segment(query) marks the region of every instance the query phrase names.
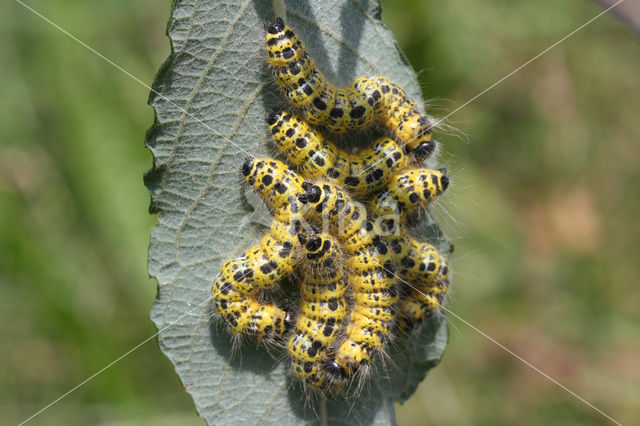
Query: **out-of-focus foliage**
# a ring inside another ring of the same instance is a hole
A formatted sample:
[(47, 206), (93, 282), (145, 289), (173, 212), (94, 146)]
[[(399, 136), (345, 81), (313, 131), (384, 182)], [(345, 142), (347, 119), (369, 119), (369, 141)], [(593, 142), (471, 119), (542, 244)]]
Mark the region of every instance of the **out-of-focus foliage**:
[[(640, 392), (639, 272), (640, 158), (640, 78), (640, 45), (634, 34), (606, 15), (449, 118), (449, 123), (467, 134), (468, 142), (440, 133), (442, 163), (449, 164), (454, 178), (447, 198), (440, 203), (439, 218), (456, 244), (454, 293), (447, 307), (625, 424), (638, 417)], [(0, 410), (4, 424), (22, 420), (155, 332), (147, 316), (157, 288), (146, 272), (147, 232), (156, 219), (147, 215), (148, 195), (140, 176), (151, 166), (151, 156), (143, 147), (144, 134), (154, 114), (145, 102), (149, 91), (18, 4), (10, 1), (0, 4), (2, 83), (0, 118), (0, 326), (4, 344), (0, 356)], [(435, 99), (431, 109), (442, 117), (601, 11), (587, 0), (561, 2), (449, 1), (384, 1), (383, 17), (420, 76), (425, 98)], [(602, 423), (604, 418), (457, 320), (451, 319), (450, 345), (441, 365), (432, 371), (413, 398), (397, 409), (399, 424), (479, 424)], [(201, 424), (169, 363), (152, 340), (41, 415), (41, 424), (116, 422)], [(97, 2), (32, 0), (27, 3), (150, 85), (156, 69), (169, 52), (164, 30), (170, 4), (155, 0)]]

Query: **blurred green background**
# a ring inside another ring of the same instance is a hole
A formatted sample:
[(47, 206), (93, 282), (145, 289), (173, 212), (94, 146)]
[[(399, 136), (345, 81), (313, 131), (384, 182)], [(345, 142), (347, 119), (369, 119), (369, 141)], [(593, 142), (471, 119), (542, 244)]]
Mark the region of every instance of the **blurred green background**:
[[(441, 161), (451, 169), (454, 183), (437, 208), (439, 218), (455, 244), (454, 263), (455, 279), (448, 308), (624, 424), (640, 417), (640, 226), (640, 44), (636, 35), (610, 16), (604, 16), (446, 120), (455, 129), (440, 132)], [(146, 271), (148, 233), (156, 218), (147, 215), (148, 196), (141, 174), (151, 166), (151, 154), (143, 147), (144, 135), (153, 120), (147, 89), (14, 1), (0, 4), (0, 61), (2, 65), (0, 119), (0, 329), (4, 343), (0, 352), (0, 422), (10, 424), (21, 421), (156, 332), (147, 316), (157, 287)], [(418, 74), (434, 115), (444, 116), (602, 10), (588, 0), (549, 1), (459, 0), (448, 1), (386, 0), (383, 15)], [(609, 424), (605, 418), (454, 317), (450, 321), (450, 344), (444, 359), (407, 403), (397, 408), (400, 425), (445, 424)], [(152, 340), (37, 417), (33, 424), (201, 424), (172, 367)], [(127, 1), (29, 0), (30, 5), (148, 85), (170, 49), (165, 33), (170, 1), (150, 0)]]

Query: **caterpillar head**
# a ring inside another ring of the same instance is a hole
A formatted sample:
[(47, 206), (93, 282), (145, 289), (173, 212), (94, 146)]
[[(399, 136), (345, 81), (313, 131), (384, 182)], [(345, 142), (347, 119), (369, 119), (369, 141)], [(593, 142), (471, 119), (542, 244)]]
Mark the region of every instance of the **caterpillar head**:
[(335, 383), (344, 383), (349, 377), (346, 370), (339, 364), (335, 361), (330, 359), (326, 359), (323, 364), (323, 370), (326, 375), (329, 376), (329, 381), (335, 387)]
[(441, 193), (445, 191), (448, 187), (450, 182), (450, 180), (448, 176), (448, 172), (447, 168), (444, 167), (437, 170), (441, 173), (440, 174), (439, 180), (440, 184), (439, 186), (440, 190), (439, 193)]
[(322, 194), (322, 189), (318, 186), (308, 182), (305, 182), (301, 185), (306, 192), (304, 199), (305, 202), (309, 202), (315, 205), (315, 204), (319, 202)]
[(400, 121), (398, 126), (395, 130), (396, 136), (398, 140), (403, 142), (408, 152), (413, 153), (417, 161), (422, 161), (430, 157), (435, 151), (436, 143), (432, 138), (432, 129), (430, 121), (426, 115), (414, 110), (407, 113)]
[(241, 168), (243, 176), (247, 177), (250, 175), (253, 168), (253, 158), (249, 157), (246, 157)]
[(338, 244), (336, 240), (328, 234), (321, 234), (309, 237), (303, 247), (306, 259), (314, 266), (321, 266), (325, 268), (332, 267), (335, 263), (337, 259), (338, 249)]
[(273, 34), (277, 34), (283, 30), (285, 26), (284, 20), (280, 17), (276, 17), (274, 21), (271, 23), (265, 24), (264, 28), (268, 33)]
[(413, 154), (417, 162), (421, 162), (431, 157), (436, 149), (437, 143), (435, 140), (428, 138), (430, 139), (419, 143), (413, 151)]

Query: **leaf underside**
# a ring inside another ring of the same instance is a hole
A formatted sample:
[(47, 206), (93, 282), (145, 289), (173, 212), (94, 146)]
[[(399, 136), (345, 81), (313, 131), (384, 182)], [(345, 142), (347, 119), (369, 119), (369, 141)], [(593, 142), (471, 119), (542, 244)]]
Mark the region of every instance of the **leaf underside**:
[[(265, 64), (263, 24), (276, 16), (269, 1), (220, 1), (176, 0), (168, 27), (173, 52), (158, 72), (149, 101), (156, 111), (156, 121), (148, 131), (146, 143), (154, 155), (154, 166), (144, 177), (151, 194), (151, 213), (159, 213), (157, 225), (152, 229), (149, 256), (149, 273), (158, 280), (158, 295), (150, 315), (159, 330), (158, 340), (163, 351), (173, 363), (187, 391), (192, 395), (199, 414), (210, 424), (395, 424), (393, 402), (406, 400), (426, 374), (440, 360), (448, 338), (445, 318), (432, 317), (415, 337), (393, 341), (387, 360), (373, 367), (371, 378), (358, 398), (338, 397), (323, 404), (318, 398), (306, 399), (304, 392), (288, 372), (285, 353), (245, 343), (234, 353), (230, 334), (219, 324), (211, 321), (210, 285), (226, 258), (235, 257), (259, 240), (266, 228), (250, 221), (251, 207), (245, 199), (239, 168), (245, 156), (275, 156), (264, 117), (273, 107), (287, 108)], [(380, 4), (376, 1), (331, 1), (285, 2), (285, 20), (300, 34), (316, 63), (329, 80), (342, 87), (361, 75), (383, 75), (402, 86), (415, 101), (422, 102), (417, 78), (399, 50), (391, 32), (380, 22)], [(333, 140), (347, 147), (362, 146), (375, 135), (370, 131)], [(442, 242), (440, 249), (448, 248), (436, 225), (422, 229)]]

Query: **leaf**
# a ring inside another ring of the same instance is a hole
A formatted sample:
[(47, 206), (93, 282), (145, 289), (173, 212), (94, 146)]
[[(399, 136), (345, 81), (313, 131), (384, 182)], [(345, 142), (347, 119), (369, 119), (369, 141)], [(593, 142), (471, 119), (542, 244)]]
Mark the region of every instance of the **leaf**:
[[(144, 177), (151, 194), (151, 213), (159, 213), (157, 225), (152, 229), (149, 256), (149, 273), (158, 280), (158, 296), (150, 315), (159, 330), (159, 344), (174, 366), (200, 415), (210, 424), (298, 424), (303, 423), (394, 424), (393, 402), (406, 400), (426, 374), (439, 361), (447, 341), (446, 321), (442, 317), (429, 320), (418, 336), (396, 342), (385, 365), (374, 366), (374, 378), (357, 399), (306, 402), (300, 387), (288, 374), (281, 352), (271, 356), (264, 348), (245, 345), (233, 355), (230, 336), (219, 324), (211, 322), (210, 286), (222, 263), (257, 242), (265, 229), (250, 220), (251, 208), (245, 198), (238, 167), (246, 155), (274, 155), (264, 117), (274, 106), (285, 107), (264, 60), (264, 34), (262, 25), (277, 16), (268, 2), (176, 0), (168, 27), (173, 52), (157, 74), (149, 102), (155, 109), (157, 119), (148, 132), (146, 142), (154, 157), (154, 166)], [(420, 102), (420, 89), (415, 75), (402, 56), (389, 30), (379, 21), (381, 9), (377, 1), (287, 2), (285, 19), (299, 32), (319, 67), (335, 83), (343, 86), (360, 75), (384, 75), (404, 87), (408, 94)]]

